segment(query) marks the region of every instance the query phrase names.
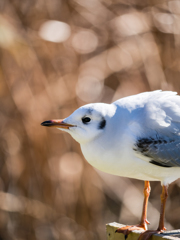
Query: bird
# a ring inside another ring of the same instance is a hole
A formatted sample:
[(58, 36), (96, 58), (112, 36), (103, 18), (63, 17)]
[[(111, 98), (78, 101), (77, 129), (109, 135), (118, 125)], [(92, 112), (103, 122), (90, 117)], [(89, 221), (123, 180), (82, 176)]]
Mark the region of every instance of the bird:
[[(138, 240), (146, 240), (156, 233), (161, 233), (166, 230), (164, 225), (166, 200), (168, 196), (168, 185), (180, 177), (180, 97), (176, 92), (157, 90), (155, 91), (145, 92), (122, 98), (110, 104), (106, 103), (92, 103), (82, 106), (73, 112), (71, 115), (64, 119), (49, 120), (41, 123), (42, 126), (51, 127), (55, 127), (68, 133), (79, 143), (83, 154), (86, 160), (94, 167), (104, 172), (115, 175), (142, 180), (144, 181), (144, 199), (140, 223), (136, 225), (131, 225), (120, 228), (115, 231), (118, 233), (123, 233), (126, 239), (132, 230), (143, 230)], [(146, 230), (149, 223), (147, 219), (147, 209), (148, 201), (151, 189), (150, 185), (150, 181), (160, 181), (162, 186), (160, 215), (159, 224), (156, 230)]]

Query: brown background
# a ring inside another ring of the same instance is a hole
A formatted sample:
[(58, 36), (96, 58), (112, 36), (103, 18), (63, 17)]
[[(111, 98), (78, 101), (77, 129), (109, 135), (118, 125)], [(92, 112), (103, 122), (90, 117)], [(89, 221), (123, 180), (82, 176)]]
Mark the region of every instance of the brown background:
[[(156, 89), (180, 91), (180, 1), (142, 0), (63, 0), (0, 0), (0, 139), (0, 239), (61, 240), (105, 240), (105, 223), (116, 221), (127, 224), (138, 223), (140, 217), (143, 198), (143, 182), (109, 175), (95, 170), (85, 161), (81, 153), (79, 145), (67, 134), (54, 129), (48, 129), (40, 126), (40, 122), (53, 118), (63, 118), (67, 116), (80, 106), (90, 102), (111, 102), (122, 97)], [(166, 225), (168, 229), (180, 228), (180, 182), (177, 181), (169, 187), (169, 197), (166, 210)], [(161, 186), (159, 182), (153, 182), (150, 200), (148, 218), (151, 223), (150, 229), (157, 227), (159, 214)], [(61, 27), (54, 22), (47, 21), (54, 20), (68, 24)], [(50, 25), (43, 28), (43, 23), (52, 23)]]

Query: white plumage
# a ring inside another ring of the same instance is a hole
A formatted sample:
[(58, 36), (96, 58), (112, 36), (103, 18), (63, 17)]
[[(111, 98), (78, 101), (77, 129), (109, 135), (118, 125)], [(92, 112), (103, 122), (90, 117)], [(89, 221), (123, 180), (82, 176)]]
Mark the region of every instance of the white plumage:
[[(120, 99), (111, 104), (98, 103), (85, 105), (78, 109), (68, 117), (62, 120), (52, 120), (43, 122), (42, 125), (47, 126), (54, 126), (71, 134), (74, 139), (79, 142), (84, 156), (89, 163), (100, 170), (108, 173), (126, 177), (140, 179), (146, 181), (161, 181), (162, 185), (167, 187), (168, 184), (180, 177), (180, 98), (176, 92), (164, 91), (155, 91), (153, 92), (147, 92), (132, 96)], [(163, 232), (164, 226), (163, 229), (158, 229)]]

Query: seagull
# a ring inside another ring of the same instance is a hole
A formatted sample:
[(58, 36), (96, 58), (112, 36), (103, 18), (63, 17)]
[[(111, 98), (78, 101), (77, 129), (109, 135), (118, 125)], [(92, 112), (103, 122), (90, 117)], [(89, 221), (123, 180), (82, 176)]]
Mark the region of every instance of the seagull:
[[(80, 144), (82, 152), (86, 160), (94, 167), (102, 171), (110, 174), (142, 180), (144, 181), (144, 199), (140, 224), (127, 226), (117, 229), (116, 232), (125, 234), (125, 240), (131, 231), (136, 230), (142, 230), (139, 240), (146, 240), (156, 233), (161, 233), (166, 229), (164, 225), (165, 211), (165, 207), (168, 194), (168, 185), (180, 177), (180, 97), (176, 92), (156, 90), (158, 91), (146, 92), (120, 99), (110, 104), (102, 103), (93, 103), (82, 106), (73, 112), (69, 117), (59, 120), (51, 120), (45, 121), (40, 125), (48, 127), (55, 127), (68, 133)], [(162, 186), (160, 215), (158, 228), (155, 230), (147, 230), (147, 224), (149, 224), (147, 217), (147, 210), (148, 200), (150, 193), (150, 185), (149, 181), (160, 181)]]

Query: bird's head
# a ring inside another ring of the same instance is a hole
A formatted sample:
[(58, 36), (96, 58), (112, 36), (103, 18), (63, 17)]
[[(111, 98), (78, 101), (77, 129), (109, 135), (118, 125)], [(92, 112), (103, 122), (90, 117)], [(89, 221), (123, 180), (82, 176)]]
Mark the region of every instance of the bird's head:
[(49, 120), (42, 123), (40, 124), (43, 126), (51, 127), (55, 127), (59, 129), (67, 132), (77, 141), (82, 144), (91, 141), (101, 135), (104, 130), (105, 132), (108, 122), (109, 118), (113, 115), (115, 111), (113, 111), (112, 106), (111, 108), (109, 104), (100, 103), (97, 103), (93, 104), (89, 104), (81, 107), (75, 111), (68, 117), (64, 119), (56, 120)]

